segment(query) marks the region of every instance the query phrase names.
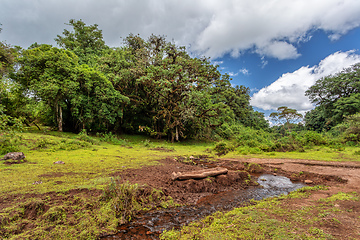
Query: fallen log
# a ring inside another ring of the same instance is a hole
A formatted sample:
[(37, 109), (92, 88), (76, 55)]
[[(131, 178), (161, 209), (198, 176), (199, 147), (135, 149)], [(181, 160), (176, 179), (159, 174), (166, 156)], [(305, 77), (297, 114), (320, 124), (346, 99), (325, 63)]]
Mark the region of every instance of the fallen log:
[(181, 180), (196, 179), (200, 179), (208, 177), (211, 177), (223, 174), (227, 174), (228, 170), (228, 169), (220, 167), (215, 168), (189, 172), (184, 173), (178, 172), (173, 172), (172, 175), (172, 180)]

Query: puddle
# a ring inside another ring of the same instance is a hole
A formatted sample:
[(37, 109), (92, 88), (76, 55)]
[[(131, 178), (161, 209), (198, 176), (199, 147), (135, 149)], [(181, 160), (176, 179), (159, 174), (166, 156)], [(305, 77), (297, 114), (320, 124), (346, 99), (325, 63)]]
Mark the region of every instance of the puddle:
[(288, 178), (281, 176), (276, 176), (265, 174), (258, 177), (257, 182), (259, 183), (260, 187), (243, 190), (224, 192), (206, 197), (200, 199), (196, 205), (169, 209), (164, 209), (151, 211), (139, 216), (129, 223), (119, 227), (119, 232), (115, 235), (105, 237), (101, 239), (158, 239), (159, 234), (165, 230), (178, 229), (182, 226), (221, 210), (227, 211), (240, 206), (252, 199), (258, 200), (289, 193), (306, 185), (301, 183), (293, 183)]

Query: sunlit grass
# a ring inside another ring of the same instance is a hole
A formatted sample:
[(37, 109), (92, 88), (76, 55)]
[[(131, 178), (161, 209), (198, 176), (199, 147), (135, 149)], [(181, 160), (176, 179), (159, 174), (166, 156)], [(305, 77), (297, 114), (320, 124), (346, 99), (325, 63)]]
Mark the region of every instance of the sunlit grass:
[(359, 147), (349, 147), (349, 146), (340, 149), (327, 147), (316, 147), (311, 148), (307, 149), (303, 152), (296, 151), (290, 152), (273, 152), (251, 153), (243, 154), (236, 150), (225, 155), (225, 157), (234, 158), (238, 157), (239, 158), (267, 158), (274, 159), (278, 158), (283, 159), (304, 159), (308, 160), (331, 161), (360, 161), (360, 155), (356, 154), (357, 151), (359, 151)]
[[(22, 164), (16, 164), (10, 165), (0, 164), (0, 191), (5, 194), (12, 193), (24, 193), (33, 192), (42, 193), (50, 191), (58, 191), (67, 190), (75, 188), (102, 188), (109, 183), (111, 174), (129, 168), (138, 168), (151, 165), (159, 164), (158, 160), (168, 157), (198, 155), (210, 154), (205, 151), (213, 145), (206, 143), (183, 142), (181, 143), (170, 143), (166, 141), (152, 140), (142, 136), (121, 136), (128, 143), (124, 146), (111, 144), (98, 141), (97, 144), (93, 144), (78, 140), (76, 134), (60, 134), (56, 132), (47, 132), (46, 134), (36, 133), (21, 133), (24, 144), (21, 149), (25, 154), (27, 162)], [(66, 164), (53, 164), (57, 161), (61, 161)], [(161, 150), (153, 150), (159, 148)]]

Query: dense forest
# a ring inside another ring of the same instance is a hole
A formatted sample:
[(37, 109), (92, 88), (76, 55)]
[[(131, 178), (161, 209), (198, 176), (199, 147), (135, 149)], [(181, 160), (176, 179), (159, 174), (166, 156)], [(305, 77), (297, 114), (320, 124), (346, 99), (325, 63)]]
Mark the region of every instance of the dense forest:
[[(68, 24), (72, 30), (65, 30), (55, 38), (57, 47), (45, 44), (34, 43), (27, 50), (2, 42), (0, 46), (0, 71), (1, 75), (0, 92), (0, 129), (5, 132), (24, 126), (49, 126), (59, 131), (84, 132), (89, 133), (146, 134), (152, 137), (178, 141), (186, 138), (219, 140), (224, 139), (235, 139), (236, 145), (256, 145), (261, 151), (280, 150), (293, 150), (294, 134), (302, 132), (303, 141), (322, 142), (327, 132), (337, 137), (346, 132), (341, 141), (359, 143), (360, 121), (360, 64), (355, 65), (336, 74), (319, 79), (306, 93), (316, 107), (304, 117), (295, 110), (283, 106), (269, 116), (278, 124), (271, 128), (263, 113), (255, 111), (249, 103), (250, 97), (249, 87), (241, 86), (232, 86), (229, 75), (221, 73), (207, 58), (192, 57), (184, 48), (167, 41), (165, 37), (152, 35), (146, 41), (138, 35), (131, 34), (125, 38), (121, 47), (112, 48), (106, 45), (103, 39), (102, 32), (97, 25), (86, 25), (82, 20), (70, 20)], [(292, 137), (290, 146), (286, 139), (286, 145), (279, 143), (278, 137)], [(255, 134), (259, 139), (246, 139)]]

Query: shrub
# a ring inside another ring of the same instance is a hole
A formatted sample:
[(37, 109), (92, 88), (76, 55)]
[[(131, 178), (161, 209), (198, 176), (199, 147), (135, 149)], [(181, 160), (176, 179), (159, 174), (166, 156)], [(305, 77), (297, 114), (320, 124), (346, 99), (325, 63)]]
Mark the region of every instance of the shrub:
[(15, 152), (21, 150), (19, 149), (21, 138), (17, 133), (22, 131), (23, 127), (22, 120), (23, 119), (13, 118), (4, 114), (0, 114), (0, 154), (5, 154), (9, 152)]
[(343, 142), (348, 142), (350, 141), (358, 143), (360, 142), (360, 112), (356, 114), (349, 116), (347, 116), (343, 123), (340, 124), (335, 127), (335, 131), (339, 131)]
[(229, 143), (227, 143), (223, 141), (222, 141), (218, 143), (217, 143), (214, 149), (217, 153), (219, 155), (224, 155), (228, 153), (229, 152), (234, 150), (234, 146), (233, 146)]
[(327, 143), (327, 140), (323, 134), (313, 131), (306, 131), (305, 135), (306, 143), (310, 143), (316, 145), (323, 145)]

